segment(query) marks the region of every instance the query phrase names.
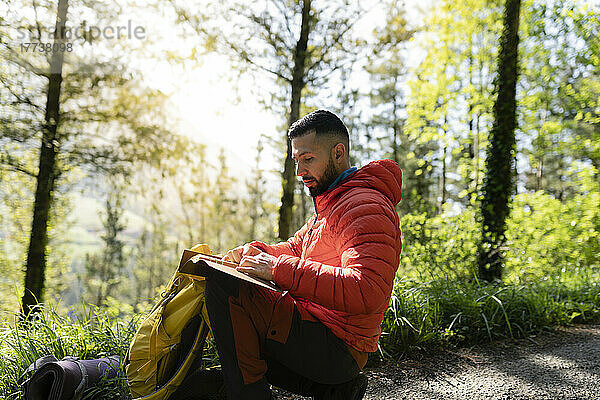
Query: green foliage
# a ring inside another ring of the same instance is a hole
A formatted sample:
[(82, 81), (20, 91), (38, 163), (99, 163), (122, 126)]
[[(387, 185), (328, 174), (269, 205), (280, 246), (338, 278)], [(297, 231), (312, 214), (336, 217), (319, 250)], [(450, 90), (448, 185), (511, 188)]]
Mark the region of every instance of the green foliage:
[(473, 276), (476, 256), (477, 244), (480, 232), (476, 223), (474, 210), (468, 209), (457, 215), (451, 215), (447, 207), (445, 213), (434, 216), (430, 216), (425, 212), (417, 214), (407, 214), (401, 218), (401, 226), (403, 242), (403, 248), (398, 275), (424, 282), (441, 277), (448, 279), (463, 279)]
[(387, 355), (435, 346), (474, 343), (502, 338), (515, 338), (538, 332), (545, 327), (575, 323), (600, 323), (600, 287), (597, 275), (565, 282), (532, 281), (525, 284), (481, 284), (475, 280), (451, 279), (440, 278), (426, 283), (398, 279), (395, 284), (389, 307), (385, 312), (380, 343)]
[(407, 210), (414, 209), (413, 199), (420, 195), (430, 208), (435, 207), (441, 212), (441, 205), (450, 198), (468, 205), (477, 192), (483, 176), (483, 151), (487, 142), (487, 131), (490, 123), (493, 100), (492, 83), (500, 25), (499, 1), (473, 0), (457, 2), (443, 0), (435, 3), (431, 12), (426, 15), (424, 32), (415, 38), (421, 47), (427, 50), (423, 59), (415, 69), (413, 77), (409, 82), (410, 92), (407, 103), (406, 132), (414, 149), (400, 162), (405, 172)]
[(597, 36), (600, 26), (597, 8), (587, 6), (581, 2), (546, 2), (528, 1), (523, 9), (523, 45), (520, 56), (522, 60), (522, 88), (519, 97), (520, 130), (527, 135), (522, 151), (528, 158), (528, 167), (523, 173), (524, 182), (529, 191), (543, 190), (561, 199), (568, 197), (577, 189), (576, 183), (567, 177), (571, 159), (591, 162), (597, 169), (600, 165), (598, 120), (600, 87), (599, 83), (600, 66), (595, 61), (600, 53)]
[(589, 275), (600, 270), (600, 193), (593, 179), (595, 173), (594, 168), (580, 164), (569, 171), (574, 183), (578, 183), (579, 191), (563, 202), (544, 192), (526, 193), (516, 196), (508, 223), (507, 237), (508, 249), (506, 261), (507, 271), (506, 281), (515, 282), (529, 281), (541, 278), (556, 280), (573, 274)]

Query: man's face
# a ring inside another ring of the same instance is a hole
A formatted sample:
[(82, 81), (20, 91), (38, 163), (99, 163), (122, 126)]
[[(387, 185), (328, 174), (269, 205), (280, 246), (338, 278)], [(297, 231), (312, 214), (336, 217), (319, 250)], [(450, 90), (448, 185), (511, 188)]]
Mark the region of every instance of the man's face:
[(315, 131), (292, 139), (292, 156), (296, 163), (296, 175), (301, 177), (310, 194), (314, 197), (324, 193), (337, 177), (339, 175), (332, 156), (332, 150), (325, 140), (320, 141), (316, 139)]

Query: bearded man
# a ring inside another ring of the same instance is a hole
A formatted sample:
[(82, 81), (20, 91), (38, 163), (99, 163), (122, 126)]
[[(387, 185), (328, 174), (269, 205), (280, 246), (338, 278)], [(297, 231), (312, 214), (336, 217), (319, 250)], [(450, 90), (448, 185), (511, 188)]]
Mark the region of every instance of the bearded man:
[(384, 312), (388, 305), (401, 251), (401, 238), (398, 215), (394, 209), (401, 197), (401, 170), (395, 162), (388, 160), (374, 161), (359, 169), (350, 166), (348, 129), (336, 115), (326, 110), (318, 110), (306, 115), (291, 126), (288, 133), (296, 166), (296, 171), (314, 200), (315, 212), (301, 229), (287, 241), (271, 245), (256, 241), (230, 250), (224, 258), (239, 264), (238, 270), (263, 279), (271, 280), (284, 291), (279, 293), (240, 281), (218, 271), (212, 271), (207, 278), (206, 303), (228, 393), (229, 399), (271, 399), (270, 384), (316, 399), (363, 399), (367, 384), (366, 376), (361, 373), (370, 352), (376, 351)]

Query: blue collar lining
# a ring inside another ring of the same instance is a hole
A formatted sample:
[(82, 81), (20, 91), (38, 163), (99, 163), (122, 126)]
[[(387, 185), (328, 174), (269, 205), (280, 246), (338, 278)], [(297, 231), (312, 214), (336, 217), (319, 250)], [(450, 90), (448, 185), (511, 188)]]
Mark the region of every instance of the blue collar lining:
[(342, 181), (357, 171), (357, 167), (354, 166), (350, 168), (341, 173), (335, 180), (328, 188), (327, 190), (330, 190), (334, 188), (339, 185)]

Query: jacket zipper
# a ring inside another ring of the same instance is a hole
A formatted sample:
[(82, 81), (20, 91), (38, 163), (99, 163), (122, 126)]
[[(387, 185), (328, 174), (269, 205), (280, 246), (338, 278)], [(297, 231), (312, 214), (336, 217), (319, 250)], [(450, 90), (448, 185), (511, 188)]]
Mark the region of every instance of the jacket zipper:
[(316, 201), (314, 197), (313, 198), (313, 202), (315, 210), (315, 217), (311, 226), (308, 233), (308, 239), (310, 240), (314, 226), (318, 217), (318, 213), (316, 205)]

